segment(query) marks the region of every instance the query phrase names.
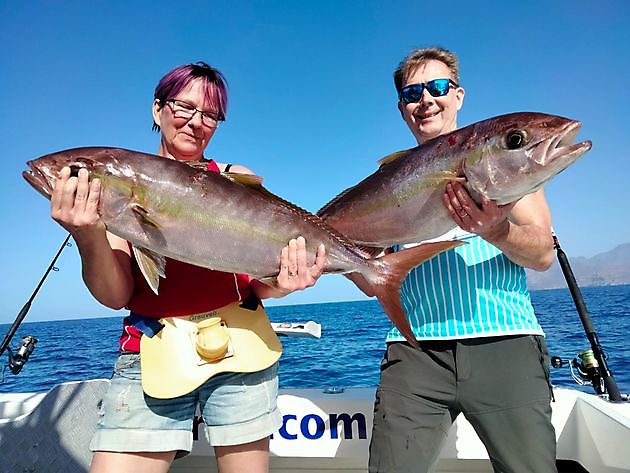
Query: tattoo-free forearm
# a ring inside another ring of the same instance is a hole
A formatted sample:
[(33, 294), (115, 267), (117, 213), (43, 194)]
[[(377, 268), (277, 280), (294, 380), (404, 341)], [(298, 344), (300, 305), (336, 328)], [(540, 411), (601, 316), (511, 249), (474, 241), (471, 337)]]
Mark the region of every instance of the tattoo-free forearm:
[(105, 232), (99, 232), (88, 235), (82, 234), (74, 235), (79, 251), (82, 263), (82, 273), (83, 279), (90, 293), (102, 304), (113, 309), (123, 308), (129, 300), (133, 291), (133, 279), (131, 273), (130, 255), (119, 249), (112, 249)]
[(551, 266), (554, 257), (553, 248), (553, 243), (550, 230), (535, 224), (516, 224), (507, 219), (503, 223), (497, 226), (493, 231), (486, 235), (480, 235), (486, 240), (501, 250), (510, 260), (519, 265), (539, 271), (545, 271)]
[(284, 291), (276, 287), (272, 287), (257, 280), (252, 280), (250, 284), (253, 292), (260, 299), (276, 298), (280, 298), (286, 296), (290, 291)]

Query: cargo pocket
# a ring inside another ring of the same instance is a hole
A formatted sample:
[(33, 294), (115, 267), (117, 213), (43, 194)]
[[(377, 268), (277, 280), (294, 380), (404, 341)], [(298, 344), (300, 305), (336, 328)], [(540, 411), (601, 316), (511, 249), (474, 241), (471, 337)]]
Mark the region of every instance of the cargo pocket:
[(533, 344), (535, 348), (549, 389), (549, 395), (551, 400), (555, 402), (555, 398), (553, 392), (553, 387), (551, 381), (551, 369), (550, 358), (547, 347), (546, 343), (543, 336), (539, 335), (530, 335), (529, 337)]

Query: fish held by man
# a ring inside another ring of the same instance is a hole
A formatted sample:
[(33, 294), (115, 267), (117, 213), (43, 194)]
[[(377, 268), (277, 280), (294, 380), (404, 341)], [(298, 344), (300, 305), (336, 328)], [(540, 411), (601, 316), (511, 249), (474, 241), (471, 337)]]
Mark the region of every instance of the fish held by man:
[(409, 270), (444, 250), (457, 246), (458, 242), (438, 242), (373, 259), (364, 251), (316, 216), (278, 197), (265, 189), (257, 176), (228, 173), (220, 174), (162, 157), (116, 148), (92, 147), (66, 150), (44, 156), (27, 163), (30, 169), (22, 175), (41, 194), (50, 199), (56, 178), (62, 168), (68, 166), (75, 175), (81, 168), (88, 171), (90, 179), (100, 178), (101, 188), (98, 212), (108, 231), (130, 242), (139, 265), (150, 286), (157, 292), (160, 277), (168, 277), (165, 257), (224, 272), (246, 273), (271, 284), (279, 271), (281, 250), (290, 239), (304, 236), (309, 260), (314, 261), (318, 246), (324, 244), (327, 254), (326, 273), (359, 273), (375, 286), (375, 294), (388, 316), (410, 343), (417, 345), (402, 308), (399, 293), (401, 284)]
[(572, 164), (592, 147), (590, 140), (572, 144), (581, 127), (581, 122), (566, 118), (536, 112), (522, 112), (499, 116), (476, 123), (438, 137), (412, 149), (393, 154), (383, 159), (378, 170), (356, 185), (343, 192), (317, 212), (328, 224), (358, 244), (383, 248), (396, 244), (414, 243), (439, 237), (456, 226), (442, 200), (446, 185), (451, 180), (460, 181), (478, 204), (483, 196), (501, 205), (510, 203), (543, 187), (549, 180)]

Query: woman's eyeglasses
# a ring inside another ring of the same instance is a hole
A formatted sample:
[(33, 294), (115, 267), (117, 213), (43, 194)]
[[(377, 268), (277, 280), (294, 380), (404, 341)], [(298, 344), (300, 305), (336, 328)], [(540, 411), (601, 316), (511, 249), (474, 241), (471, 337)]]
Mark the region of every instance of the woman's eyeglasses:
[(425, 87), (426, 89), (432, 97), (440, 97), (448, 94), (451, 86), (458, 87), (460, 86), (451, 79), (442, 78), (444, 79), (436, 79), (423, 83), (409, 85), (403, 88), (400, 93), (400, 99), (405, 103), (414, 103), (420, 101)]
[(195, 114), (199, 112), (201, 116), (201, 120), (203, 125), (210, 128), (216, 128), (220, 121), (224, 121), (215, 115), (209, 112), (205, 112), (196, 108), (195, 106), (187, 102), (173, 99), (165, 100), (169, 105), (173, 113), (174, 118), (184, 119), (188, 120), (192, 119)]

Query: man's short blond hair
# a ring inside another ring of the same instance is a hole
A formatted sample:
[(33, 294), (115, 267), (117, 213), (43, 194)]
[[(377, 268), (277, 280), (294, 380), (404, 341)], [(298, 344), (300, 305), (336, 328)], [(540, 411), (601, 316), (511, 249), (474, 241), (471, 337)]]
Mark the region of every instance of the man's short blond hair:
[(460, 83), (458, 58), (454, 53), (446, 49), (439, 47), (416, 49), (410, 52), (405, 59), (401, 61), (394, 73), (394, 84), (399, 95), (405, 82), (416, 70), (420, 66), (431, 60), (439, 61), (445, 64), (450, 71), (452, 80), (458, 84)]

